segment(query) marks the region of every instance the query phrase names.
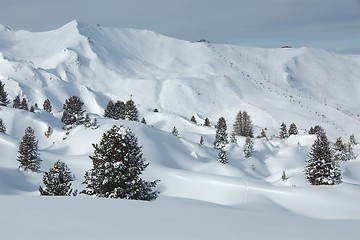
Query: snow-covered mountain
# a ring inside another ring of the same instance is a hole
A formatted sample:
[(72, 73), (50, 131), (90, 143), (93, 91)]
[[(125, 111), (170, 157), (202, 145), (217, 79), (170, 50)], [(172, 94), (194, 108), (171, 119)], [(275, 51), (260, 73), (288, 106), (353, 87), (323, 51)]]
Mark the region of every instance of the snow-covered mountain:
[[(290, 238), (278, 233), (293, 220), (298, 228), (284, 231), (295, 239), (306, 238), (307, 227), (317, 232), (320, 239), (337, 236), (343, 239), (356, 239), (356, 223), (360, 218), (360, 160), (342, 163), (343, 183), (332, 187), (313, 187), (306, 183), (303, 172), (307, 155), (316, 136), (306, 134), (310, 126), (321, 125), (333, 143), (338, 136), (347, 142), (350, 135), (360, 136), (359, 124), (360, 118), (360, 56), (340, 55), (318, 49), (298, 48), (263, 49), (211, 43), (204, 41), (189, 42), (170, 38), (145, 30), (95, 27), (74, 21), (56, 30), (36, 33), (12, 30), (0, 25), (0, 77), (11, 100), (20, 94), (31, 105), (37, 104), (39, 108), (34, 113), (2, 106), (0, 114), (7, 128), (6, 134), (0, 134), (0, 149), (3, 154), (0, 163), (0, 196), (2, 215), (0, 222), (6, 231), (0, 231), (6, 239), (22, 239), (30, 235), (27, 231), (12, 235), (17, 226), (33, 218), (32, 214), (54, 211), (57, 215), (68, 218), (61, 210), (53, 207), (64, 204), (65, 208), (76, 209), (81, 204), (90, 209), (99, 208), (108, 213), (118, 209), (131, 217), (117, 219), (115, 215), (109, 218), (101, 217), (104, 224), (109, 223), (111, 227), (104, 238), (115, 239), (117, 227), (109, 219), (116, 219), (127, 229), (135, 229), (126, 219), (138, 220), (145, 229), (147, 224), (163, 225), (155, 235), (138, 232), (134, 235), (124, 230), (125, 239), (216, 239), (223, 235), (223, 239)], [(150, 164), (143, 177), (162, 180), (158, 185), (161, 197), (153, 203), (136, 203), (129, 201), (107, 202), (82, 196), (69, 199), (30, 198), (23, 195), (39, 195), (37, 189), (42, 183), (42, 173), (25, 173), (18, 170), (17, 154), (19, 143), (27, 126), (33, 127), (39, 141), (40, 153), (43, 160), (41, 170), (46, 172), (58, 158), (65, 161), (77, 178), (73, 185), (81, 190), (84, 172), (92, 167), (89, 156), (93, 154), (92, 143), (98, 143), (103, 133), (116, 123), (131, 127), (138, 137), (145, 157)], [(217, 163), (217, 151), (213, 149), (215, 128), (201, 126), (206, 116), (214, 126), (221, 115), (227, 120), (229, 134), (236, 115), (240, 110), (249, 112), (254, 125), (255, 137), (266, 127), (269, 139), (255, 139), (255, 153), (250, 159), (243, 158), (242, 149), (245, 139), (238, 137), (238, 144), (230, 144), (226, 147), (230, 164), (224, 165)], [(79, 96), (85, 103), (84, 107), (91, 117), (98, 119), (99, 129), (87, 129), (79, 126), (66, 135), (60, 120), (64, 101), (71, 95)], [(108, 100), (127, 100), (131, 96), (136, 103), (141, 117), (146, 119), (147, 124), (102, 118)], [(90, 225), (88, 234), (81, 232), (72, 236), (76, 239), (98, 236), (93, 223), (85, 210), (80, 210), (80, 216), (73, 212), (69, 213), (73, 220), (64, 224), (74, 230)], [(284, 140), (276, 138), (281, 122), (297, 124), (300, 134)], [(47, 97), (52, 103), (53, 114), (42, 111), (42, 104)], [(351, 219), (354, 221), (329, 223), (318, 219)], [(268, 234), (256, 230), (260, 223), (269, 225)], [(29, 206), (29, 202), (35, 205), (29, 216), (23, 205)], [(174, 137), (170, 132), (175, 125), (181, 137)], [(242, 224), (254, 230), (245, 232), (237, 227)], [(50, 138), (43, 136), (49, 125), (52, 129)], [(286, 171), (289, 178), (285, 183), (281, 178), (282, 171)], [(49, 234), (61, 220), (56, 220), (54, 225), (47, 230)], [(205, 140), (205, 146), (198, 145), (201, 135)], [(193, 114), (199, 124), (189, 121)], [(197, 227), (193, 217), (204, 224)], [(360, 156), (360, 148), (355, 146), (354, 151)], [(32, 235), (31, 240), (44, 238)], [(34, 218), (45, 224), (46, 219)], [(338, 225), (340, 230), (335, 231), (333, 224)], [(215, 222), (214, 217), (226, 218)], [(279, 223), (271, 222), (278, 217)], [(37, 233), (33, 228), (30, 233)], [(250, 219), (253, 225), (246, 222)]]

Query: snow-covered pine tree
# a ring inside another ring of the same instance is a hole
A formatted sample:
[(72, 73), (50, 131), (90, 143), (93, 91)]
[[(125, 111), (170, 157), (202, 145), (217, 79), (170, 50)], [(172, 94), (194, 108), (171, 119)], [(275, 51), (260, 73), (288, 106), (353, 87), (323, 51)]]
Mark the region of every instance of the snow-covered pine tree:
[(357, 146), (357, 142), (353, 133), (350, 137), (350, 143), (355, 146), (356, 144)]
[(237, 144), (237, 140), (235, 132), (232, 132), (230, 135), (230, 143), (232, 143)]
[(211, 125), (210, 120), (207, 118), (205, 118), (204, 122), (204, 126), (210, 127)]
[(21, 102), (20, 95), (17, 95), (13, 100), (13, 108), (20, 108), (21, 104)]
[(125, 120), (132, 121), (138, 121), (138, 111), (134, 101), (130, 99), (131, 100), (126, 101), (125, 106)]
[(10, 101), (9, 101), (7, 92), (5, 90), (5, 83), (4, 85), (0, 79), (0, 106), (6, 106), (8, 105)]
[(338, 137), (335, 142), (334, 145), (333, 150), (333, 154), (334, 160), (339, 161), (344, 161), (348, 160), (347, 155), (348, 157), (346, 146), (343, 142), (341, 138), (342, 137)]
[(76, 195), (76, 190), (74, 193), (71, 187), (72, 181), (75, 180), (75, 176), (70, 172), (70, 170), (66, 164), (60, 160), (58, 160), (53, 166), (53, 167), (49, 169), (49, 171), (44, 173), (43, 178), (43, 183), (45, 186), (44, 190), (40, 185), (39, 190), (39, 191), (41, 195), (59, 196), (65, 196)]
[(287, 127), (285, 123), (283, 121), (280, 127), (279, 137), (280, 139), (284, 139), (288, 137), (287, 132)]
[(233, 126), (233, 130), (236, 135), (240, 136), (249, 137), (253, 137), (253, 129), (252, 122), (250, 117), (246, 111), (241, 112), (240, 110), (236, 116)]
[(0, 118), (0, 132), (2, 133), (6, 133), (6, 128), (2, 118)]
[(228, 137), (226, 132), (227, 128), (226, 121), (223, 117), (220, 117), (218, 121), (216, 126), (216, 130), (215, 139), (213, 144), (215, 149), (220, 149), (224, 148), (227, 143), (228, 145)]
[(49, 99), (46, 99), (43, 104), (43, 109), (48, 112), (51, 113), (52, 109), (52, 107), (51, 103)]
[(233, 124), (233, 131), (235, 134), (239, 136), (243, 136), (244, 135), (243, 132), (242, 114), (242, 113), (243, 112), (239, 111), (236, 116), (235, 119), (234, 123)]
[(254, 149), (254, 144), (251, 138), (250, 137), (246, 137), (245, 142), (243, 148), (243, 153), (245, 157), (246, 158), (247, 158), (251, 157)]
[(218, 157), (218, 162), (223, 164), (227, 164), (228, 162), (227, 155), (226, 151), (222, 148), (220, 150), (219, 148)]
[(332, 185), (337, 184), (341, 182), (341, 171), (338, 162), (334, 160), (332, 150), (328, 141), (325, 131), (321, 131), (317, 134), (317, 138), (314, 142), (310, 150), (308, 157), (307, 163), (305, 169), (305, 175), (306, 179), (310, 184), (315, 185)]
[(288, 130), (288, 136), (295, 135), (299, 134), (298, 133), (297, 126), (296, 127), (295, 123), (291, 123)]
[(64, 104), (63, 105), (64, 112), (63, 113), (61, 120), (65, 125), (71, 125), (76, 124), (74, 125), (79, 125), (83, 124), (86, 116), (85, 114), (85, 110), (81, 109), (84, 104), (80, 98), (76, 96), (72, 96), (67, 99), (66, 99)]
[(158, 180), (150, 182), (139, 178), (148, 165), (142, 156), (141, 147), (139, 147), (137, 139), (130, 129), (123, 126), (113, 126), (111, 129), (103, 134), (100, 144), (93, 144), (94, 150), (94, 155), (90, 157), (93, 163), (93, 168), (85, 173), (85, 179), (86, 189), (82, 192), (90, 195), (94, 195), (99, 197), (116, 198), (142, 200), (152, 200), (156, 199), (159, 192), (151, 190), (156, 186)]
[(16, 160), (20, 162), (19, 168), (25, 170), (27, 170), (36, 171), (40, 169), (40, 165), (42, 160), (40, 159), (38, 149), (38, 141), (37, 141), (35, 136), (34, 131), (30, 126), (25, 129), (25, 133), (20, 144), (19, 149), (19, 155)]

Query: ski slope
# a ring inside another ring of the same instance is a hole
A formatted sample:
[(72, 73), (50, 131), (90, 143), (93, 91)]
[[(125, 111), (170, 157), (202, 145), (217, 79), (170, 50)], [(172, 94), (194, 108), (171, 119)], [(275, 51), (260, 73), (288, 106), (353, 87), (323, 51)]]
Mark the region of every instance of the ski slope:
[[(190, 42), (169, 38), (146, 30), (93, 27), (77, 21), (73, 21), (60, 28), (47, 32), (12, 31), (9, 27), (0, 26), (0, 77), (11, 100), (18, 94), (27, 99), (30, 106), (36, 103), (39, 107), (34, 113), (2, 106), (0, 113), (7, 129), (6, 134), (0, 134), (0, 147), (2, 154), (0, 166), (1, 239), (100, 239), (175, 239), (356, 239), (359, 235), (360, 159), (341, 163), (343, 182), (335, 186), (310, 186), (305, 180), (304, 173), (305, 161), (316, 136), (306, 134), (309, 127), (319, 124), (326, 130), (329, 140), (333, 142), (340, 136), (345, 143), (353, 133), (360, 137), (359, 122), (360, 56), (340, 55), (317, 49), (263, 49), (203, 42)], [(42, 183), (42, 175), (59, 159), (64, 160), (76, 177), (72, 187), (82, 191), (85, 171), (93, 167), (89, 156), (93, 154), (92, 144), (99, 142), (103, 133), (115, 124), (129, 126), (138, 138), (145, 158), (150, 164), (143, 177), (149, 180), (160, 179), (157, 188), (161, 192), (157, 201), (151, 202), (100, 199), (84, 196), (63, 198), (39, 197), (38, 188)], [(230, 164), (224, 165), (217, 163), (217, 151), (213, 149), (216, 122), (221, 115), (226, 119), (229, 134), (236, 115), (239, 110), (248, 112), (254, 124), (254, 136), (259, 135), (261, 129), (267, 128), (268, 139), (254, 139), (255, 151), (251, 158), (243, 158), (242, 149), (245, 139), (238, 136), (237, 143), (225, 146)], [(40, 156), (42, 160), (41, 173), (19, 172), (17, 158), (19, 144), (27, 126), (32, 126), (39, 141)], [(96, 118), (99, 126), (96, 130), (79, 126), (65, 134), (61, 121), (63, 101), (74, 94), (84, 101), (84, 107), (92, 119)], [(146, 119), (147, 124), (102, 118), (108, 100), (126, 100), (131, 97), (136, 102), (140, 115)], [(299, 134), (280, 141), (277, 137), (281, 122), (297, 124)], [(42, 104), (47, 97), (53, 106), (52, 114), (42, 110)], [(68, 230), (69, 235), (56, 234), (59, 225)], [(206, 117), (210, 119), (212, 128), (201, 125)], [(180, 137), (172, 136), (171, 131), (174, 126), (179, 130)], [(287, 181), (281, 180), (282, 171), (286, 171)], [(44, 133), (49, 127), (52, 131), (48, 139)], [(189, 120), (192, 114), (197, 119), (197, 125)], [(360, 146), (355, 146), (354, 152), (360, 156)], [(205, 141), (204, 147), (199, 145), (201, 135)]]

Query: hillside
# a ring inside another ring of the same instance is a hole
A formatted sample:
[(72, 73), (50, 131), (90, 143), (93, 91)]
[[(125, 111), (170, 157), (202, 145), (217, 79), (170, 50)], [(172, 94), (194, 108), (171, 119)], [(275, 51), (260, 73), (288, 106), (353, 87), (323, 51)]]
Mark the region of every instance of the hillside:
[[(116, 239), (117, 227), (112, 222), (115, 218), (124, 229), (134, 229), (122, 232), (125, 239), (214, 239), (223, 237), (227, 239), (275, 239), (300, 239), (307, 238), (305, 232), (312, 228), (317, 239), (328, 239), (337, 236), (342, 239), (357, 239), (360, 214), (360, 159), (342, 162), (343, 181), (340, 185), (315, 187), (306, 182), (303, 171), (309, 150), (317, 136), (306, 134), (311, 126), (322, 125), (332, 143), (338, 136), (347, 142), (351, 133), (360, 138), (359, 122), (360, 106), (360, 56), (340, 55), (318, 49), (298, 48), (263, 49), (203, 42), (190, 42), (169, 38), (146, 30), (93, 27), (77, 21), (73, 21), (56, 30), (36, 33), (12, 30), (0, 25), (0, 77), (11, 101), (18, 95), (27, 99), (29, 105), (39, 105), (34, 113), (13, 108), (9, 106), (0, 108), (0, 115), (6, 126), (6, 134), (0, 134), (0, 149), (3, 154), (0, 163), (0, 192), (1, 210), (0, 225), (5, 226), (0, 235), (7, 239), (45, 239), (60, 223), (70, 229), (74, 239), (97, 238), (102, 231), (106, 239)], [(42, 173), (47, 170), (59, 159), (64, 160), (76, 177), (72, 187), (82, 190), (85, 171), (93, 167), (89, 157), (94, 151), (92, 144), (99, 142), (103, 133), (115, 124), (128, 126), (135, 132), (149, 166), (143, 177), (150, 180), (161, 179), (157, 187), (161, 193), (159, 199), (151, 203), (97, 199), (81, 196), (74, 198), (39, 198), (38, 188), (42, 183)], [(224, 166), (216, 161), (218, 152), (213, 148), (216, 121), (222, 116), (227, 120), (229, 134), (238, 110), (249, 112), (254, 125), (254, 136), (259, 135), (261, 129), (267, 128), (267, 138), (254, 139), (255, 149), (252, 158), (245, 158), (242, 152), (245, 138), (237, 137), (238, 143), (225, 146), (230, 163)], [(66, 134), (60, 121), (64, 100), (73, 95), (79, 96), (85, 103), (84, 107), (92, 119), (96, 118), (99, 127), (94, 129), (78, 126)], [(41, 172), (36, 173), (19, 171), (17, 159), (19, 144), (27, 126), (32, 126), (39, 141), (40, 155), (42, 159)], [(136, 102), (140, 115), (146, 119), (147, 124), (102, 118), (108, 100), (126, 100), (131, 97)], [(300, 134), (282, 140), (277, 137), (281, 122), (296, 123)], [(37, 231), (29, 226), (15, 235), (16, 227), (34, 219), (48, 227), (42, 236), (36, 235)], [(96, 224), (90, 220), (92, 210), (110, 228), (102, 227), (98, 233)], [(52, 114), (42, 110), (42, 104), (48, 97), (53, 107)], [(54, 221), (54, 225), (46, 223), (51, 211), (60, 218)], [(137, 220), (144, 230), (133, 235)], [(177, 138), (170, 133), (175, 125), (181, 135)], [(212, 127), (202, 126), (206, 116), (210, 119)], [(126, 218), (114, 215), (113, 210), (125, 213)], [(48, 139), (43, 135), (49, 126), (52, 130)], [(287, 182), (281, 179), (282, 170), (287, 172)], [(360, 146), (354, 146), (354, 153), (360, 156)], [(205, 146), (198, 145), (201, 135), (205, 141)], [(189, 120), (192, 115), (196, 117), (197, 125)], [(70, 218), (66, 224), (61, 219)], [(62, 235), (53, 238), (63, 239)], [(257, 231), (267, 225), (263, 231)]]

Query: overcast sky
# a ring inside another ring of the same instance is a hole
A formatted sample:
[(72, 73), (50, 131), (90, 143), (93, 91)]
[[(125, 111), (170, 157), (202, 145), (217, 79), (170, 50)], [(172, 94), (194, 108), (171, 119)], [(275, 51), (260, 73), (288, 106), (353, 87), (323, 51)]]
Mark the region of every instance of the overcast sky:
[(250, 46), (269, 47), (278, 47), (284, 45), (315, 47), (342, 53), (351, 53), (360, 54), (360, 0), (0, 0), (0, 24), (12, 27), (14, 30), (45, 31), (55, 29), (75, 19), (94, 25), (98, 24), (110, 27), (131, 27), (151, 30), (164, 35), (181, 39), (192, 41), (204, 38), (213, 42), (232, 43)]

